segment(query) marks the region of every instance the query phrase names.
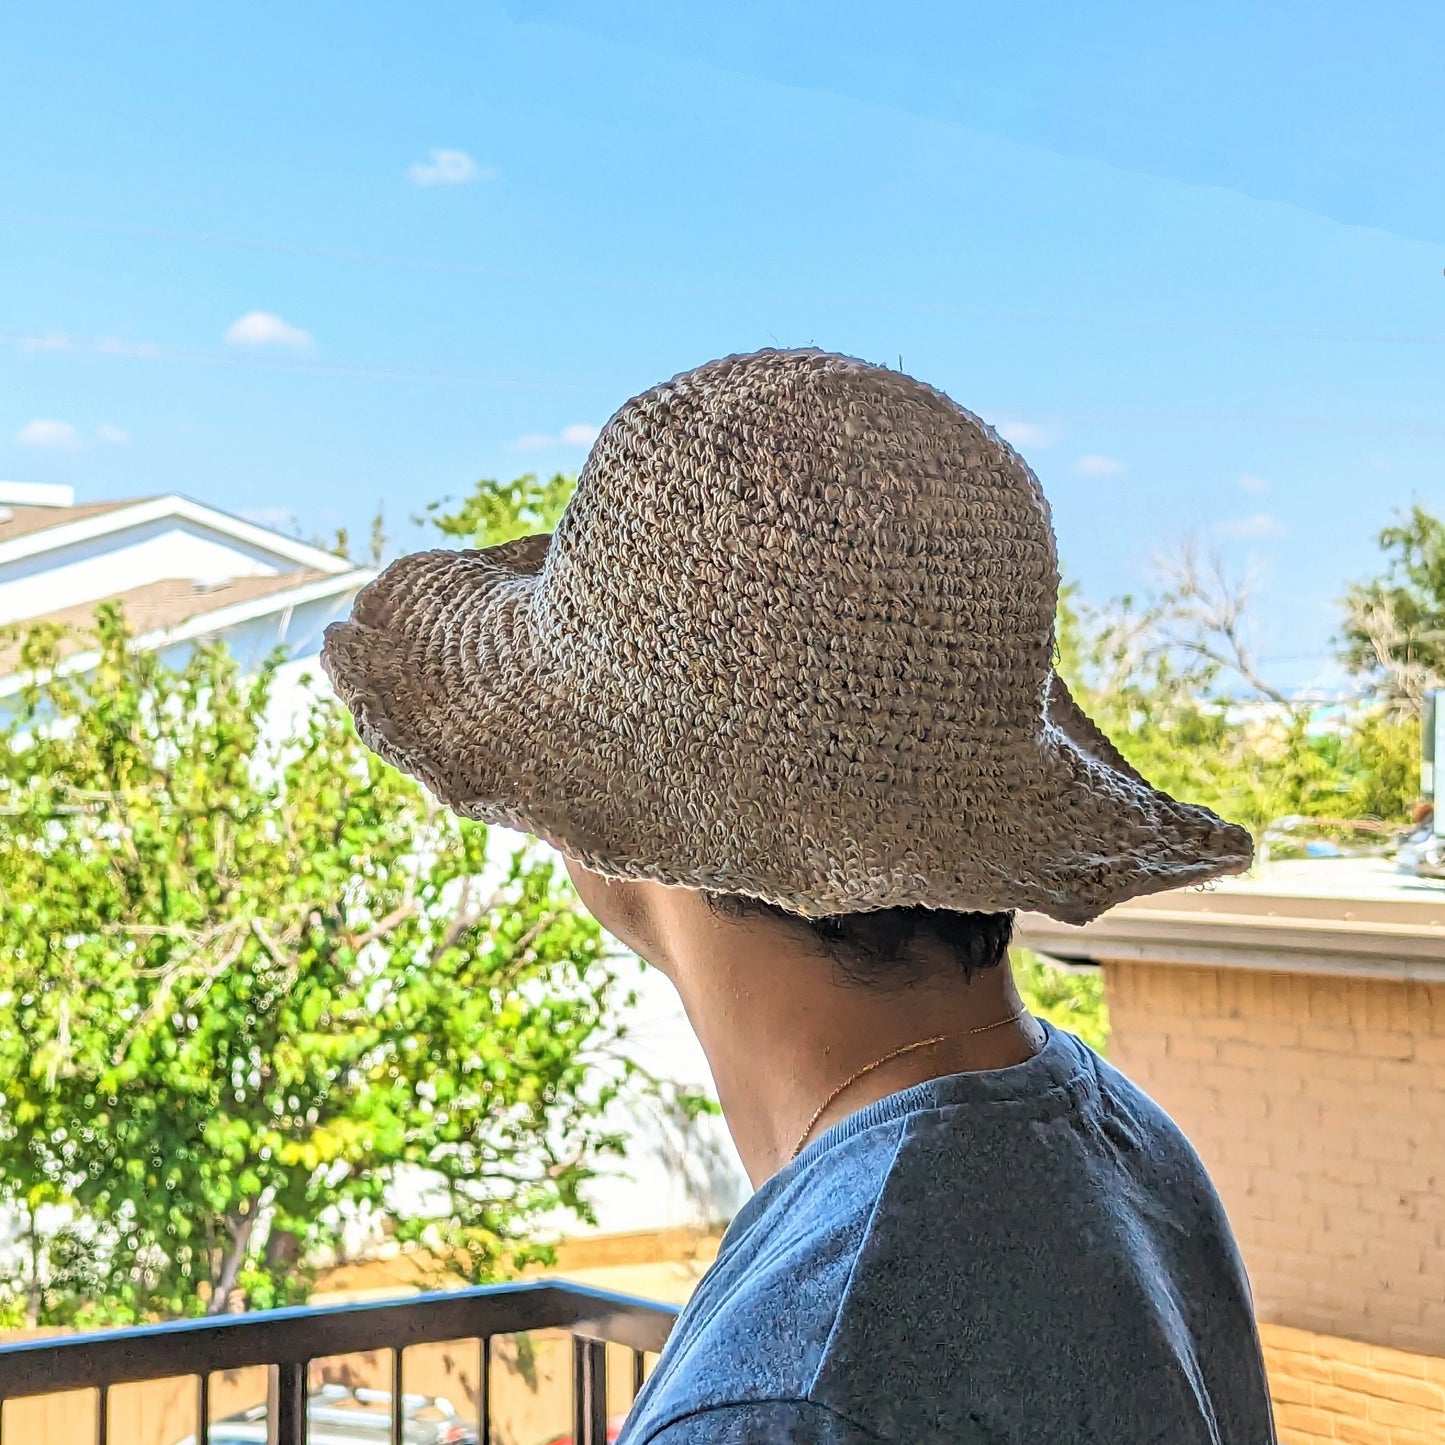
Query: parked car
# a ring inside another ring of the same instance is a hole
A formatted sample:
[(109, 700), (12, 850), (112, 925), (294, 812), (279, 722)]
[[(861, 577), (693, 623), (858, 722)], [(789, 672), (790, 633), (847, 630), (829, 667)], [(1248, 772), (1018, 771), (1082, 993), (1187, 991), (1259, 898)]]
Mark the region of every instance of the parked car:
[(1445, 839), (1434, 832), (1433, 821), (1426, 821), (1405, 839), (1396, 856), (1397, 865), (1401, 870), (1424, 878), (1445, 879)]
[[(391, 1439), (391, 1395), (387, 1392), (328, 1384), (308, 1396), (308, 1438), (312, 1445), (381, 1445)], [(476, 1426), (461, 1420), (454, 1406), (446, 1398), (407, 1394), (403, 1398), (404, 1417), (402, 1438), (406, 1445), (480, 1445)], [(209, 1433), (210, 1445), (265, 1445), (267, 1434), (267, 1404), (261, 1403), (212, 1422)], [(176, 1445), (195, 1445), (195, 1437), (190, 1435)]]
[(1401, 826), (1372, 819), (1329, 819), (1293, 815), (1276, 819), (1266, 828), (1263, 840), (1265, 854), (1273, 861), (1301, 859), (1388, 857), (1398, 845)]

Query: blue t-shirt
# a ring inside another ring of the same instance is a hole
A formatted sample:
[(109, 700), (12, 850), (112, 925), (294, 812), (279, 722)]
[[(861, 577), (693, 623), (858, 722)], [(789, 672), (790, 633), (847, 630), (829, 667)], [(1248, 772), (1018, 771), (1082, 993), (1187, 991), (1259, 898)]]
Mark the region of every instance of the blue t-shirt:
[(1161, 1109), (1075, 1037), (1049, 1026), (1042, 1051), (1019, 1066), (934, 1079), (874, 1103), (835, 1126), (761, 1187), (734, 1219), (630, 1415), (620, 1440), (631, 1445), (752, 1445), (775, 1441), (835, 1445), (885, 1441), (916, 1445), (1270, 1445), (1276, 1439), (1247, 1278), (1220, 1202), (1195, 1151)]

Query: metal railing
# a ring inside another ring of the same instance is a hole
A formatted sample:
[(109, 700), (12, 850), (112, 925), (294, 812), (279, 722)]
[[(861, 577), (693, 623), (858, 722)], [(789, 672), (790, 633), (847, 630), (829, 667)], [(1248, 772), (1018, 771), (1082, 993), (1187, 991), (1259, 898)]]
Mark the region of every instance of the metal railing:
[(308, 1367), (313, 1360), (373, 1352), (391, 1352), (391, 1445), (404, 1445), (406, 1400), (402, 1387), (404, 1353), (409, 1347), (475, 1339), (478, 1347), (478, 1435), (482, 1445), (491, 1445), (492, 1338), (548, 1330), (567, 1331), (573, 1338), (573, 1440), (576, 1445), (605, 1445), (607, 1430), (607, 1344), (631, 1349), (633, 1397), (643, 1384), (646, 1354), (660, 1352), (679, 1311), (674, 1306), (562, 1283), (544, 1282), (470, 1288), (388, 1301), (319, 1308), (303, 1307), (43, 1339), (0, 1346), (0, 1433), (4, 1401), (83, 1389), (98, 1391), (95, 1445), (108, 1445), (108, 1391), (117, 1385), (193, 1376), (197, 1383), (195, 1445), (209, 1445), (211, 1374), (264, 1365), (272, 1370), (267, 1438), (271, 1445), (306, 1445), (308, 1430)]

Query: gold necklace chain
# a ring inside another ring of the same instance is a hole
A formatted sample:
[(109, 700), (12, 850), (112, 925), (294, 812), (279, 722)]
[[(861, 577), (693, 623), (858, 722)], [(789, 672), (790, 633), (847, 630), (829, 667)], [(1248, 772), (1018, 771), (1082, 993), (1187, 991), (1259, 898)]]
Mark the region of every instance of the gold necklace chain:
[(856, 1072), (833, 1090), (814, 1114), (803, 1132), (790, 1156), (790, 1161), (797, 1158), (812, 1131), (824, 1113), (840, 1094), (867, 1074), (896, 1058), (916, 1050), (934, 1045), (953, 1037), (967, 1037), (1002, 1027), (1016, 1021), (1027, 1013), (1027, 1008), (1023, 1007), (1007, 1017), (990, 1024), (956, 1033), (947, 1033), (901, 1046)]

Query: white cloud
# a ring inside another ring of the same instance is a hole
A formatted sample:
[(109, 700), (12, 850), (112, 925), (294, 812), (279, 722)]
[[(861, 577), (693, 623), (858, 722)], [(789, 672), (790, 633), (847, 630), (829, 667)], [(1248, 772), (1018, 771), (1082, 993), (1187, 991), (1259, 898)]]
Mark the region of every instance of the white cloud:
[(54, 419), (36, 418), (20, 428), (15, 435), (15, 441), (20, 445), (44, 449), (61, 450), (74, 450), (81, 446), (80, 434), (72, 424)]
[(81, 344), (81, 348), (101, 355), (153, 359), (162, 359), (166, 354), (164, 348), (148, 342), (131, 342), (117, 337), (102, 337), (93, 342)]
[(72, 338), (66, 333), (53, 332), (26, 337), (21, 340), (22, 351), (29, 353), (72, 351), (84, 354), (149, 359), (161, 359), (167, 356), (165, 349), (153, 343), (128, 341), (117, 337), (101, 337), (89, 340)]
[(1042, 449), (1050, 447), (1055, 444), (1056, 438), (1052, 429), (1044, 426), (1024, 421), (1010, 420), (998, 423), (994, 429), (1007, 441), (1016, 447), (1032, 447)]
[(1125, 463), (1118, 459), (1106, 455), (1096, 454), (1087, 454), (1080, 457), (1075, 464), (1075, 471), (1080, 475), (1094, 477), (1111, 476), (1121, 474), (1127, 469)]
[(288, 323), (274, 314), (253, 310), (238, 318), (227, 330), (224, 338), (227, 343), (240, 346), (280, 346), (305, 350), (313, 345), (313, 339), (309, 333)]
[(523, 434), (508, 444), (510, 451), (540, 451), (558, 448), (578, 448), (589, 447), (599, 434), (599, 428), (589, 424), (575, 423), (565, 427), (557, 434), (531, 433)]
[(1212, 529), (1216, 536), (1232, 540), (1247, 540), (1254, 541), (1274, 539), (1284, 536), (1287, 529), (1274, 515), (1266, 512), (1257, 512), (1247, 517), (1227, 520), (1216, 524)]
[(126, 444), (130, 439), (129, 433), (122, 428), (107, 424), (102, 424), (97, 429), (97, 436), (99, 440), (112, 444)]
[(1269, 492), (1271, 484), (1267, 480), (1255, 475), (1246, 473), (1239, 476), (1236, 483), (1242, 490), (1254, 494), (1263, 494)]
[(469, 183), (477, 180), (496, 179), (499, 173), (493, 168), (479, 166), (473, 158), (464, 151), (453, 149), (434, 149), (429, 152), (430, 161), (413, 163), (408, 170), (409, 177), (415, 185), (426, 187)]
[(1382, 472), (1388, 469), (1390, 464), (1386, 459), (1377, 457), (1371, 460), (1370, 465), (1371, 469), (1377, 472)]

